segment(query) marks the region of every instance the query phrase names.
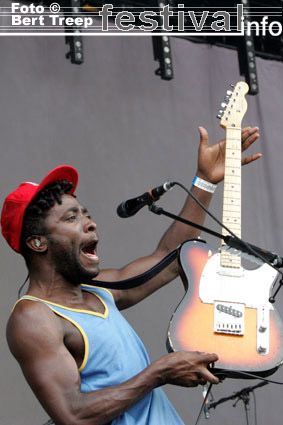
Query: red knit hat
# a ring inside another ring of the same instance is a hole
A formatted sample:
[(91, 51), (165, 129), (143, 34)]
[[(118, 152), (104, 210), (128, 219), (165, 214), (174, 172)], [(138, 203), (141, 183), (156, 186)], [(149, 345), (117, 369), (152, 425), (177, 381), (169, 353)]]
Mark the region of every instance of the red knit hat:
[(75, 168), (66, 165), (62, 165), (49, 172), (39, 185), (31, 182), (24, 182), (19, 187), (6, 197), (2, 210), (1, 217), (1, 221), (2, 233), (4, 237), (13, 250), (20, 254), (20, 240), (24, 214), (28, 206), (35, 197), (45, 186), (58, 180), (66, 180), (74, 184), (69, 193), (73, 194), (76, 188), (78, 181), (78, 173)]

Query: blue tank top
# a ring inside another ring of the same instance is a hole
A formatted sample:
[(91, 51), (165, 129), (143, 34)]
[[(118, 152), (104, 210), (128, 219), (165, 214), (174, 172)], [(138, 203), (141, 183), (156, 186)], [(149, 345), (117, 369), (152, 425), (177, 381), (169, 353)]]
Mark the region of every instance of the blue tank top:
[[(89, 285), (81, 285), (83, 290), (91, 293), (101, 301), (105, 309), (103, 314), (85, 310), (74, 309), (50, 302), (28, 295), (21, 298), (42, 302), (50, 308), (58, 315), (68, 320), (78, 328), (83, 337), (85, 349), (83, 362), (79, 369), (81, 380), (81, 392), (89, 392), (119, 384), (132, 378), (146, 368), (150, 363), (148, 355), (142, 342), (136, 333), (116, 307), (112, 294), (109, 290)], [(112, 421), (110, 425), (185, 425), (180, 418), (169, 401), (161, 388), (156, 388), (123, 414)]]

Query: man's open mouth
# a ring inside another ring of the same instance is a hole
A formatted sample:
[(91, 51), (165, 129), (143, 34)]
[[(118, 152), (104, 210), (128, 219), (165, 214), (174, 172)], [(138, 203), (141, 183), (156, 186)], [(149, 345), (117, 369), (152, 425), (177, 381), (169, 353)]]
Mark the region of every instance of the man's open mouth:
[(83, 254), (84, 255), (90, 259), (98, 259), (98, 257), (96, 251), (97, 241), (92, 241), (92, 242), (85, 243), (81, 249), (81, 251)]

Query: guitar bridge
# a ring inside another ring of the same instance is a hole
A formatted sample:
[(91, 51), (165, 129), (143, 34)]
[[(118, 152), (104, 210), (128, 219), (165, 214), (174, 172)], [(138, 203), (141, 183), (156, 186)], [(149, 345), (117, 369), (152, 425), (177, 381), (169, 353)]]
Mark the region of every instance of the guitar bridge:
[(228, 302), (220, 301), (214, 301), (214, 333), (238, 335), (244, 335), (245, 321), (245, 306), (244, 304)]

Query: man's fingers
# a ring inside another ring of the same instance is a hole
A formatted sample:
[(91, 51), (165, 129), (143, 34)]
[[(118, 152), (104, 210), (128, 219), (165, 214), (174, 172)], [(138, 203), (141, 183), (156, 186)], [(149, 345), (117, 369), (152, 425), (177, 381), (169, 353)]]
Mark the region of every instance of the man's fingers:
[(262, 154), (260, 153), (256, 154), (255, 154), (248, 157), (243, 158), (242, 161), (242, 165), (245, 165), (250, 163), (262, 157)]
[(215, 384), (219, 383), (219, 378), (218, 378), (211, 373), (207, 368), (203, 368), (201, 372), (201, 376), (204, 380), (209, 382), (213, 384)]
[(201, 377), (207, 381), (211, 382), (211, 383), (215, 384), (219, 383), (219, 379), (210, 372), (207, 367), (211, 364), (214, 364), (218, 359), (218, 358), (217, 354), (213, 353), (205, 353), (201, 354), (203, 358), (203, 360), (202, 358), (204, 365), (201, 369)]
[(218, 358), (217, 354), (213, 353), (200, 353), (200, 354), (202, 357), (202, 362), (208, 364), (216, 362), (218, 359)]
[(244, 151), (259, 138), (259, 134), (257, 133), (256, 133), (252, 135), (243, 142), (242, 143), (242, 151)]
[(258, 127), (245, 127), (242, 131), (242, 150), (246, 150), (252, 143), (259, 138)]
[[(246, 127), (242, 129), (242, 151), (244, 151), (259, 138), (258, 127)], [(249, 156), (242, 159), (242, 165), (245, 165), (250, 163), (260, 158), (263, 155), (260, 153), (256, 154), (254, 154)]]
[(259, 131), (259, 128), (257, 126), (253, 127), (247, 126), (249, 127), (244, 127), (242, 130), (242, 139), (245, 139), (250, 136), (250, 135), (255, 133)]
[(209, 140), (207, 130), (203, 127), (199, 126), (198, 128), (200, 135), (200, 141), (201, 145), (205, 146), (209, 146)]

